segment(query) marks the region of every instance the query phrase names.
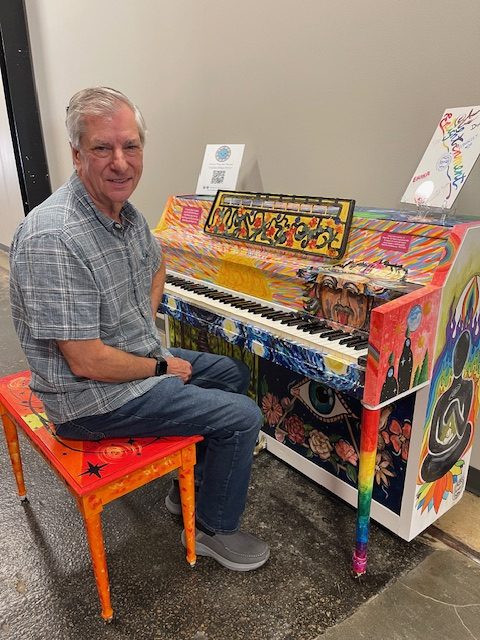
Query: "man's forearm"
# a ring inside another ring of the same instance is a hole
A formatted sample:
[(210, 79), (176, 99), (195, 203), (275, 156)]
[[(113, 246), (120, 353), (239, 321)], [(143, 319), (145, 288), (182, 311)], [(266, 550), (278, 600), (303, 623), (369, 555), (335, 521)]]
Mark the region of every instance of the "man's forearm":
[(86, 340), (84, 341), (72, 341), (58, 342), (59, 347), (71, 370), (76, 376), (104, 382), (126, 382), (155, 376), (156, 360), (152, 358), (134, 355), (104, 344), (101, 340)]
[(153, 277), (150, 296), (151, 300), (152, 315), (155, 318), (159, 306), (162, 300), (164, 288), (166, 272), (165, 262), (162, 258), (162, 262), (158, 270)]

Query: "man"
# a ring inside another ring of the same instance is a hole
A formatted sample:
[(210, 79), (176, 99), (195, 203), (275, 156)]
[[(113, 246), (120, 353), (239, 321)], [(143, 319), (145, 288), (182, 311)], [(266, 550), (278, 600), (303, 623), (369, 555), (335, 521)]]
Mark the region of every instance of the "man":
[[(198, 449), (196, 521), (197, 554), (212, 557), (229, 569), (243, 571), (259, 568), (270, 557), (268, 544), (238, 528), (245, 505), (255, 443), (263, 419), (259, 408), (246, 394), (250, 373), (244, 364), (230, 358), (172, 348), (169, 352), (161, 346), (155, 324), (155, 314), (163, 294), (165, 265), (160, 248), (142, 215), (128, 201), (142, 176), (145, 123), (141, 114), (126, 96), (113, 89), (100, 87), (80, 91), (71, 98), (66, 120), (75, 171), (71, 179), (28, 215), (15, 234), (10, 253), (12, 316), (30, 367), (32, 390), (42, 399), (47, 413), (60, 437), (97, 440), (107, 437), (202, 434), (205, 439)], [(165, 502), (171, 512), (180, 513), (178, 486), (173, 485)]]

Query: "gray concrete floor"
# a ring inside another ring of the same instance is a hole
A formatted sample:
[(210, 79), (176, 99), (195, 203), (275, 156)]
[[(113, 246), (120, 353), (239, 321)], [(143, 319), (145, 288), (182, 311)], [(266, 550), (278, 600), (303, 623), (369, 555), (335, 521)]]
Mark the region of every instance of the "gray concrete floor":
[[(101, 620), (82, 522), (74, 503), (64, 486), (23, 439), (21, 444), (29, 503), (19, 503), (3, 439), (0, 440), (0, 640), (139, 638), (145, 640), (312, 640), (316, 639), (423, 640), (480, 640), (480, 549), (471, 537), (463, 537), (458, 521), (480, 521), (480, 499), (471, 495), (454, 509), (468, 508), (468, 513), (459, 512), (454, 529), (433, 528), (408, 544), (372, 522), (368, 574), (358, 581), (350, 576), (350, 559), (354, 535), (355, 511), (268, 453), (262, 453), (255, 462), (244, 526), (269, 540), (272, 550), (271, 560), (257, 572), (242, 574), (227, 571), (210, 559), (200, 558), (192, 571), (186, 563), (180, 541), (181, 524), (167, 513), (163, 502), (170, 478), (160, 479), (110, 504), (104, 511), (103, 518), (115, 619), (108, 627)], [(10, 322), (6, 272), (0, 258), (0, 376), (27, 368)]]

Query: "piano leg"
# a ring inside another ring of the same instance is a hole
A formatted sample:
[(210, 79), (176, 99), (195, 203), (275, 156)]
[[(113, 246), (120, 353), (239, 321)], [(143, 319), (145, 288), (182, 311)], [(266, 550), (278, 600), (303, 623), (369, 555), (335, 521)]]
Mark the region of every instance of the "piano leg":
[(370, 512), (375, 469), (380, 413), (380, 409), (369, 409), (364, 407), (361, 426), (359, 470), (358, 479), (358, 499), (356, 529), (356, 541), (352, 564), (352, 570), (357, 577), (365, 573), (367, 565), (367, 548), (369, 533)]

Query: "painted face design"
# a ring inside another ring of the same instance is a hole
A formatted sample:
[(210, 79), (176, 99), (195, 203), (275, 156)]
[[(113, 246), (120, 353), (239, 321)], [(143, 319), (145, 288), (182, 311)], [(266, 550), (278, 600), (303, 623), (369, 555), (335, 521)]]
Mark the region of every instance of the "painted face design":
[(326, 275), (320, 279), (315, 288), (316, 295), (320, 301), (323, 316), (336, 322), (342, 325), (358, 328), (363, 328), (367, 327), (369, 308), (369, 298), (365, 291), (365, 284), (352, 281), (339, 282), (334, 276)]

